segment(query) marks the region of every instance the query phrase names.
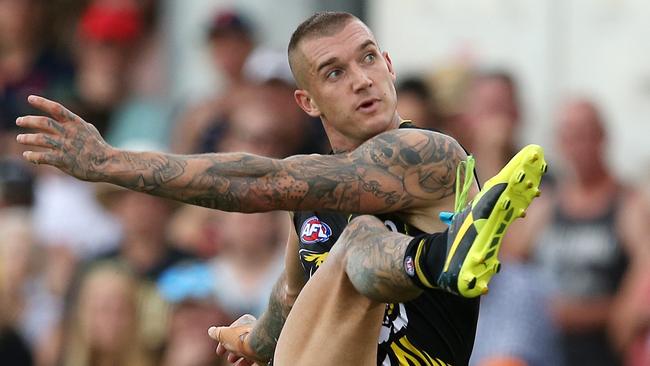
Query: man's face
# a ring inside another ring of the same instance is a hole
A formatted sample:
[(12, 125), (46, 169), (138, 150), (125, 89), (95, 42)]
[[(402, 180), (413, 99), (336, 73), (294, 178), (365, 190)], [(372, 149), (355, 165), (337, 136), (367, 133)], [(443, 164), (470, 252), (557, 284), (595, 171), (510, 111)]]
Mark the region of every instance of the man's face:
[(213, 38), (211, 43), (212, 49), (213, 60), (220, 70), (230, 82), (236, 82), (240, 80), (242, 76), (242, 70), (246, 60), (253, 48), (253, 43), (246, 35), (235, 32), (228, 32)]
[(590, 105), (584, 102), (574, 102), (564, 106), (560, 114), (558, 134), (559, 146), (567, 162), (577, 170), (580, 175), (587, 176), (592, 172), (599, 169), (599, 165), (605, 149), (603, 132), (599, 124), (599, 117), (595, 109)]
[(377, 134), (389, 129), (396, 118), (396, 94), (394, 85), (395, 77), (390, 59), (386, 53), (381, 53), (373, 36), (365, 25), (359, 21), (353, 19), (338, 32), (331, 36), (307, 38), (298, 45), (299, 68), (305, 89), (296, 92), (297, 101), (310, 116), (322, 118), (331, 140), (333, 134), (338, 134), (348, 141), (360, 143)]

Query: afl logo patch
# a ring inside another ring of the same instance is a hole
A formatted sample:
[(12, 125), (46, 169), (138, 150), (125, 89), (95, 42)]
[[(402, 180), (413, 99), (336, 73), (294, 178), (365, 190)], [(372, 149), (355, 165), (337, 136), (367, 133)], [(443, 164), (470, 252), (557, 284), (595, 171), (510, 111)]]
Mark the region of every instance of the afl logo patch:
[(300, 238), (303, 243), (308, 244), (319, 242), (323, 242), (328, 240), (332, 234), (332, 230), (326, 223), (321, 221), (316, 216), (312, 216), (305, 221), (302, 226), (300, 232)]
[(411, 256), (407, 256), (404, 261), (404, 267), (407, 274), (411, 277), (412, 277), (415, 275), (415, 271), (414, 264), (413, 260)]

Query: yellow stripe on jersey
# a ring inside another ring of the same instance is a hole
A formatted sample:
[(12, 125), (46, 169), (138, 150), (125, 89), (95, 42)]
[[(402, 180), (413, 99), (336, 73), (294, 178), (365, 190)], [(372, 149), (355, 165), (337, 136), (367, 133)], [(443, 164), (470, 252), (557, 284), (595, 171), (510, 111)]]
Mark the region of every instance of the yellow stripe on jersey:
[(425, 350), (420, 350), (416, 347), (408, 340), (407, 336), (403, 336), (399, 340), (392, 342), (390, 346), (393, 352), (393, 353), (400, 365), (407, 366), (411, 365), (420, 366), (451, 366), (450, 364), (446, 363), (439, 358), (433, 358)]
[(429, 355), (426, 351), (420, 350), (411, 343), (406, 335), (391, 343), (390, 347), (393, 351), (393, 354), (399, 363), (400, 365), (409, 366), (407, 365), (424, 366), (452, 366), (437, 357), (435, 359)]
[(400, 343), (407, 349), (419, 357), (426, 362), (426, 365), (429, 365), (438, 366), (438, 363), (433, 360), (425, 351), (421, 351), (416, 348), (408, 339), (406, 335), (400, 339)]
[(421, 268), (420, 267), (420, 256), (424, 245), (423, 244), (425, 240), (426, 239), (422, 239), (418, 245), (418, 246), (414, 260), (416, 268), (416, 273), (418, 277), (419, 280), (426, 286), (430, 288), (434, 288), (434, 287), (428, 280), (424, 275)]
[[(390, 346), (400, 365), (406, 365), (423, 366), (423, 365), (419, 360), (404, 350), (400, 348), (397, 342), (393, 342)], [(424, 366), (431, 366), (427, 361)], [(411, 363), (408, 362), (411, 361)]]

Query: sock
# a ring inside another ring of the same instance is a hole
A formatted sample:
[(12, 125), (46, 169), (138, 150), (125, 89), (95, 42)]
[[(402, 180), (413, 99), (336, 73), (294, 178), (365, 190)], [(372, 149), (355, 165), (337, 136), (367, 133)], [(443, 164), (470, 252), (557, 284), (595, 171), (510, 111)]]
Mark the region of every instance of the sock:
[(406, 250), (404, 261), (405, 272), (418, 287), (425, 289), (437, 288), (437, 281), (443, 269), (446, 255), (447, 237), (448, 233), (446, 229), (443, 233), (423, 234), (416, 236), (409, 244)]

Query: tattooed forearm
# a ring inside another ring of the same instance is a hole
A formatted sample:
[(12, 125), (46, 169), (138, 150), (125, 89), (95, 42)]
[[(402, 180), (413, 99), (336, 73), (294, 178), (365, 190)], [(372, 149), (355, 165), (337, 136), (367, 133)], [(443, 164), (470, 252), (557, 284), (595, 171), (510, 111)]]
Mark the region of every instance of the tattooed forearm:
[(260, 318), (251, 332), (248, 337), (251, 347), (260, 358), (269, 361), (273, 356), (276, 345), (282, 329), (293, 304), (293, 301), (286, 296), (286, 278), (284, 274), (276, 283), (273, 289), (266, 312)]
[(122, 159), (130, 172), (140, 173), (134, 176), (131, 174), (126, 175), (131, 177), (131, 182), (125, 182), (126, 187), (146, 192), (153, 191), (158, 189), (184, 173), (187, 165), (185, 159), (160, 156), (152, 156), (147, 159), (143, 159), (142, 157), (127, 153), (123, 153)]
[(129, 188), (194, 204), (229, 211), (252, 212), (275, 210), (291, 210), (324, 209), (347, 212), (376, 213), (402, 210), (412, 205), (423, 206), (426, 202), (443, 198), (453, 194), (456, 166), (465, 154), (454, 140), (444, 135), (418, 130), (395, 130), (376, 136), (352, 152), (334, 155), (321, 155), (297, 156), (281, 160), (240, 153), (183, 156), (155, 153), (118, 152), (106, 160), (104, 169), (97, 169), (105, 175), (100, 178)]
[(373, 216), (361, 216), (354, 219), (346, 228), (330, 255), (343, 255), (347, 258), (346, 265), (346, 273), (355, 287), (361, 294), (379, 302), (400, 302), (407, 301), (416, 297), (422, 292), (408, 277), (404, 268), (404, 252), (412, 237), (390, 231), (386, 227), (380, 220)]

